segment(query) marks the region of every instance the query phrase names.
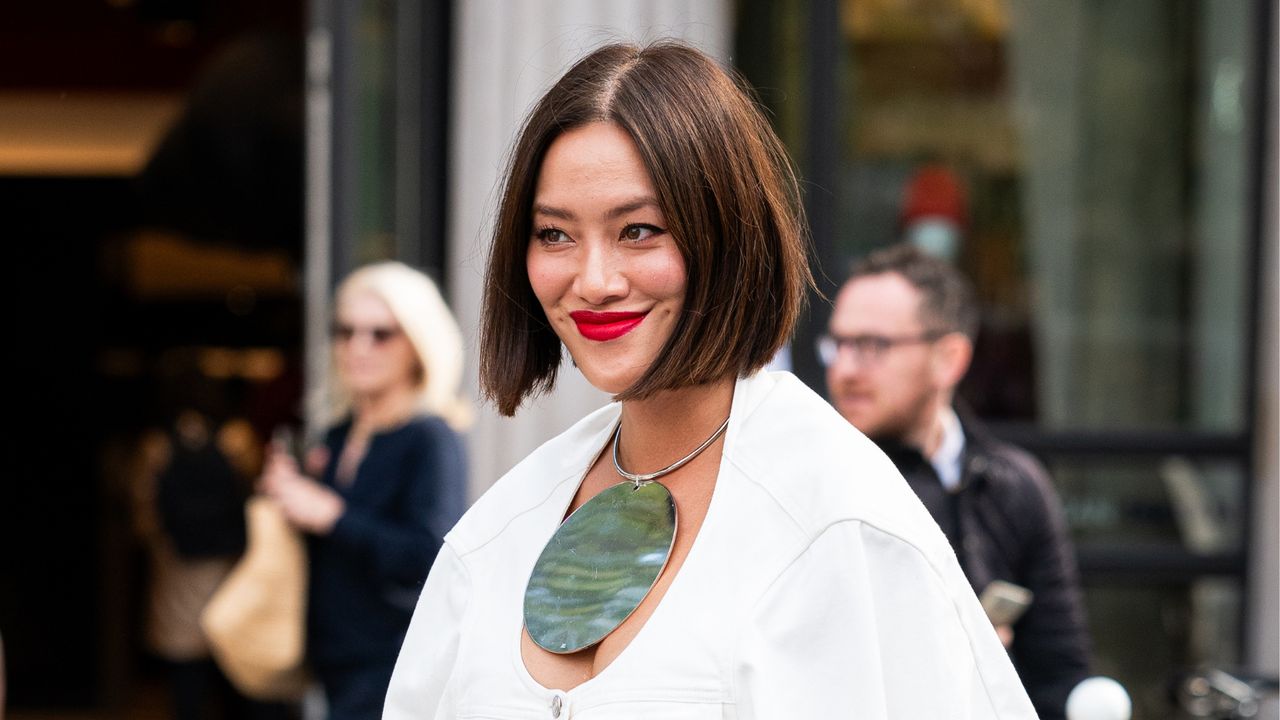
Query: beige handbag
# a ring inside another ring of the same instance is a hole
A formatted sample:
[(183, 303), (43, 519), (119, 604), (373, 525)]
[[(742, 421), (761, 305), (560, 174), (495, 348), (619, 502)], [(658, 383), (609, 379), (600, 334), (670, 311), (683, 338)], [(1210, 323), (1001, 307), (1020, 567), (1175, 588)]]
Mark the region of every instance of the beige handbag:
[(247, 529), (247, 550), (206, 606), (201, 615), (201, 624), (218, 665), (237, 688), (248, 697), (263, 700), (293, 700), (301, 698), (309, 682), (304, 664), (306, 619), (307, 555), (302, 537), (287, 521), (274, 501), (262, 496), (255, 496), (246, 503)]

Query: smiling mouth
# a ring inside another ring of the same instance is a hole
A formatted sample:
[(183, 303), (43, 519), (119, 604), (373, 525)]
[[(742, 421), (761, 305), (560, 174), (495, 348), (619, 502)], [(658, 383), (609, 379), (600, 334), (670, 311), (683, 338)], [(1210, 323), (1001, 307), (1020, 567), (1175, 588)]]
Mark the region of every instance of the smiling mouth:
[(576, 311), (569, 313), (581, 335), (590, 340), (603, 342), (615, 339), (628, 333), (640, 324), (646, 316), (648, 312), (609, 312)]

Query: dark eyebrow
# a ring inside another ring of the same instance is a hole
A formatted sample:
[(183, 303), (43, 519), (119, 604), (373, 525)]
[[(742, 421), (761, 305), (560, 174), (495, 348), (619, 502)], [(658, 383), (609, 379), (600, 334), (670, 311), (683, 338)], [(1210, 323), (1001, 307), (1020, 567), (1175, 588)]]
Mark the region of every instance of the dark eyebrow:
[(607, 217), (612, 219), (620, 216), (625, 215), (640, 209), (652, 206), (658, 209), (658, 203), (656, 199), (650, 196), (643, 196), (632, 201), (614, 208), (607, 213)]
[[(650, 196), (643, 196), (613, 208), (606, 213), (606, 218), (613, 219), (628, 214), (640, 209), (652, 206), (658, 209), (659, 205), (655, 197)], [(534, 215), (543, 215), (568, 221), (572, 221), (577, 218), (573, 213), (566, 209), (549, 206), (539, 203), (534, 203), (532, 210)]]
[(564, 209), (557, 208), (535, 203), (532, 209), (534, 215), (545, 215), (564, 220), (571, 221), (575, 219), (574, 214)]

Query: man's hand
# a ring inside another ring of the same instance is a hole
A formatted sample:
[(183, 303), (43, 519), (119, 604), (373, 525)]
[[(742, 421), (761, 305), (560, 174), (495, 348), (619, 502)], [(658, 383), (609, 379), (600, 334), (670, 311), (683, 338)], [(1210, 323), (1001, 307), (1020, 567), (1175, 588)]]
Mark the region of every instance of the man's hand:
[(1004, 647), (1007, 649), (1011, 646), (1014, 636), (1013, 628), (1009, 625), (996, 625), (995, 629)]

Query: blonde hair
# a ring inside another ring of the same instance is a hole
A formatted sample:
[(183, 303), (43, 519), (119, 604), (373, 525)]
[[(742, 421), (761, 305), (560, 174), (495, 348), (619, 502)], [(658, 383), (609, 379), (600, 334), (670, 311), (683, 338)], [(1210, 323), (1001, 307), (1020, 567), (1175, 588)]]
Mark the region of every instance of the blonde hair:
[[(335, 292), (334, 309), (345, 298), (357, 293), (370, 293), (385, 303), (413, 348), (421, 370), (417, 380), (418, 406), (423, 412), (439, 416), (456, 430), (465, 429), (472, 420), (472, 409), (460, 391), (464, 362), (462, 335), (456, 321), (434, 282), (424, 274), (400, 262), (386, 261), (360, 267), (346, 277)], [(352, 411), (352, 399), (338, 376), (335, 363), (330, 362), (327, 384), (318, 402), (328, 423), (338, 422)]]

